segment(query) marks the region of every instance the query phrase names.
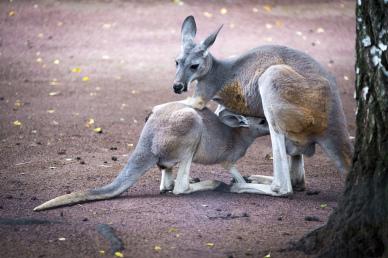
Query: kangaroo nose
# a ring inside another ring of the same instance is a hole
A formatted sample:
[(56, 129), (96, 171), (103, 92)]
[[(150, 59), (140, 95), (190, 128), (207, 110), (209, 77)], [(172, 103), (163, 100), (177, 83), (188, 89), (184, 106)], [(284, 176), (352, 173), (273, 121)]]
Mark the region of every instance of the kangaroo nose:
[(173, 88), (175, 93), (180, 94), (183, 92), (184, 88), (184, 84), (182, 83), (174, 83)]

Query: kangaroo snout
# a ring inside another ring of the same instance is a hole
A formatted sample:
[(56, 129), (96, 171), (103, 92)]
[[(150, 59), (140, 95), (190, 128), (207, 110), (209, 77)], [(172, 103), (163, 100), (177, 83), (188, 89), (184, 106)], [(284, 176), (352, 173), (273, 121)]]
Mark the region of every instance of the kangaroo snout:
[(184, 84), (180, 82), (177, 82), (173, 84), (173, 88), (175, 93), (180, 94), (185, 91), (187, 91), (187, 86)]

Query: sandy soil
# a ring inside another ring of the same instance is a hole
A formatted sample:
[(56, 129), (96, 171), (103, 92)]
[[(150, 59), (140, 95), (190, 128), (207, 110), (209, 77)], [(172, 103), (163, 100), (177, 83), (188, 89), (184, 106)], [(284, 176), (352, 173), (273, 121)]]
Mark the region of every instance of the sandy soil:
[[(307, 257), (302, 253), (284, 251), (290, 241), (295, 241), (311, 230), (324, 224), (335, 207), (343, 189), (343, 183), (336, 169), (319, 148), (315, 157), (306, 159), (307, 192), (299, 192), (288, 198), (276, 198), (258, 195), (205, 192), (185, 196), (159, 195), (160, 174), (157, 168), (152, 169), (131, 189), (120, 198), (35, 213), (31, 209), (46, 200), (72, 191), (90, 188), (110, 182), (123, 166), (137, 141), (146, 115), (154, 105), (187, 97), (173, 94), (174, 60), (179, 51), (181, 21), (191, 13), (197, 18), (199, 40), (223, 23), (224, 27), (211, 52), (219, 58), (235, 55), (261, 44), (281, 44), (300, 49), (312, 55), (336, 76), (348, 121), (349, 130), (354, 136), (354, 41), (355, 33), (353, 3), (337, 1), (289, 1), (288, 5), (280, 1), (243, 1), (184, 1), (184, 5), (167, 1), (134, 1), (1, 1), (0, 6), (0, 229), (0, 257), (110, 257), (110, 244), (95, 230), (98, 224), (110, 224), (126, 248), (121, 252), (126, 257), (263, 257), (271, 252), (271, 257)], [(243, 175), (272, 173), (272, 162), (264, 157), (271, 152), (269, 137), (258, 139), (238, 165)], [(230, 176), (219, 166), (208, 167), (193, 165), (192, 176), (204, 179), (213, 178), (229, 182)], [(29, 225), (21, 225), (20, 218), (46, 220), (60, 223), (40, 224), (31, 220)], [(306, 216), (316, 216), (320, 221), (306, 221)], [(103, 129), (102, 135), (92, 130), (98, 127)], [(314, 195), (307, 195), (312, 191), (319, 191)], [(94, 124), (88, 123), (92, 117)]]

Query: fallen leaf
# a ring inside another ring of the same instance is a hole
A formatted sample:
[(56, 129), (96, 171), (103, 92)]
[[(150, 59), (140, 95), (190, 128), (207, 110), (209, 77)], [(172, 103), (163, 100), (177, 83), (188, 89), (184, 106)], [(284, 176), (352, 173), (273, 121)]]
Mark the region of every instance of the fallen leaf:
[(58, 91), (54, 92), (50, 92), (49, 95), (50, 96), (56, 96), (60, 94), (60, 92)]
[(99, 253), (103, 255), (105, 254), (105, 251), (103, 250), (99, 250)]
[(323, 28), (319, 27), (316, 31), (318, 33), (323, 33), (325, 30)]
[(51, 114), (55, 112), (55, 110), (54, 109), (53, 109), (46, 110), (48, 111), (46, 112)]
[(228, 10), (225, 8), (221, 8), (220, 11), (221, 14), (223, 15), (227, 14)]
[(130, 143), (126, 145), (130, 148), (134, 147), (134, 144)]
[(284, 25), (283, 21), (279, 20), (276, 20), (275, 23), (276, 26), (279, 27), (283, 27)]
[(268, 4), (267, 4), (263, 6), (263, 9), (267, 12), (271, 12), (272, 10), (272, 6)]
[(15, 107), (17, 108), (22, 106), (23, 104), (20, 100), (16, 100), (14, 104)]
[(44, 60), (43, 59), (39, 57), (39, 58), (36, 59), (37, 64), (38, 63), (40, 63)]
[(214, 243), (206, 243), (206, 245), (210, 248), (214, 247)]
[(169, 228), (168, 232), (171, 233), (176, 233), (177, 232), (177, 228), (173, 227)]
[(63, 237), (61, 237), (57, 239), (60, 241), (65, 241), (67, 239)]
[(96, 121), (92, 118), (89, 118), (86, 124), (84, 125), (88, 128), (90, 128), (95, 122)]
[(82, 71), (81, 68), (75, 67), (76, 68), (72, 68), (71, 71), (71, 72), (76, 73), (80, 73)]
[(124, 257), (124, 256), (121, 252), (117, 251), (113, 254), (117, 257)]
[(269, 253), (265, 256), (263, 257), (265, 258), (271, 258), (271, 253)]
[(325, 204), (321, 204), (320, 206), (321, 208), (325, 208), (329, 205)]
[(203, 15), (208, 18), (214, 17), (212, 16), (214, 15), (208, 12), (203, 12)]
[(57, 59), (52, 62), (57, 65), (60, 63), (60, 62), (61, 61)]
[(18, 120), (17, 120), (13, 122), (13, 125), (16, 126), (20, 126), (23, 124)]
[(53, 120), (52, 124), (55, 125), (59, 125), (59, 123), (57, 121)]
[(158, 245), (157, 244), (154, 248), (155, 251), (158, 252), (162, 250), (162, 248)]
[(93, 131), (97, 133), (102, 133), (103, 132), (102, 128), (98, 127), (96, 128), (94, 128)]
[(12, 10), (8, 12), (8, 16), (10, 16), (11, 17), (16, 15), (16, 12)]
[(82, 77), (82, 81), (85, 82), (89, 81), (91, 79), (87, 76), (83, 76), (85, 77)]

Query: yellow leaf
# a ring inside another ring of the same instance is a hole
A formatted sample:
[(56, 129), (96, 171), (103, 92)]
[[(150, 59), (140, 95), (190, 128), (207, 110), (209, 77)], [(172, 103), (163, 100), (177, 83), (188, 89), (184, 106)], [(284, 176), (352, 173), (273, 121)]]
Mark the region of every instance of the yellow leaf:
[(54, 109), (51, 109), (47, 110), (47, 113), (51, 113), (50, 114), (55, 112), (55, 110)]
[(157, 244), (154, 248), (154, 250), (158, 252), (162, 250), (162, 248), (158, 245)]
[(275, 23), (276, 26), (279, 27), (283, 27), (284, 25), (283, 21), (279, 20), (276, 20)]
[(8, 12), (8, 16), (10, 16), (11, 17), (16, 15), (16, 12), (12, 10)]
[(97, 133), (102, 133), (102, 128), (98, 127), (99, 128), (94, 128), (93, 131)]
[(206, 243), (206, 245), (210, 248), (214, 247), (214, 243)]
[(327, 206), (327, 204), (321, 204), (320, 207), (322, 208), (326, 208)]
[(105, 251), (103, 250), (99, 250), (99, 253), (103, 255), (105, 254)]
[(271, 12), (272, 10), (272, 6), (268, 4), (267, 4), (263, 6), (263, 9), (267, 12)]
[(221, 8), (220, 11), (221, 14), (223, 15), (227, 14), (228, 10), (225, 8)]
[(82, 81), (85, 82), (90, 80), (91, 79), (87, 76), (83, 76), (85, 77), (82, 77)]
[(17, 120), (13, 122), (13, 125), (16, 126), (20, 126), (23, 124), (18, 120)]
[(96, 121), (92, 118), (89, 118), (89, 119), (86, 124), (85, 126), (89, 128), (90, 126), (91, 128), (91, 124), (92, 126), (95, 122)]
[(121, 252), (117, 251), (113, 254), (117, 257), (124, 257), (124, 256)]
[(57, 65), (61, 62), (57, 59), (52, 62)]
[(74, 73), (80, 73), (82, 71), (81, 68), (75, 67), (77, 68), (73, 68), (70, 70)]

